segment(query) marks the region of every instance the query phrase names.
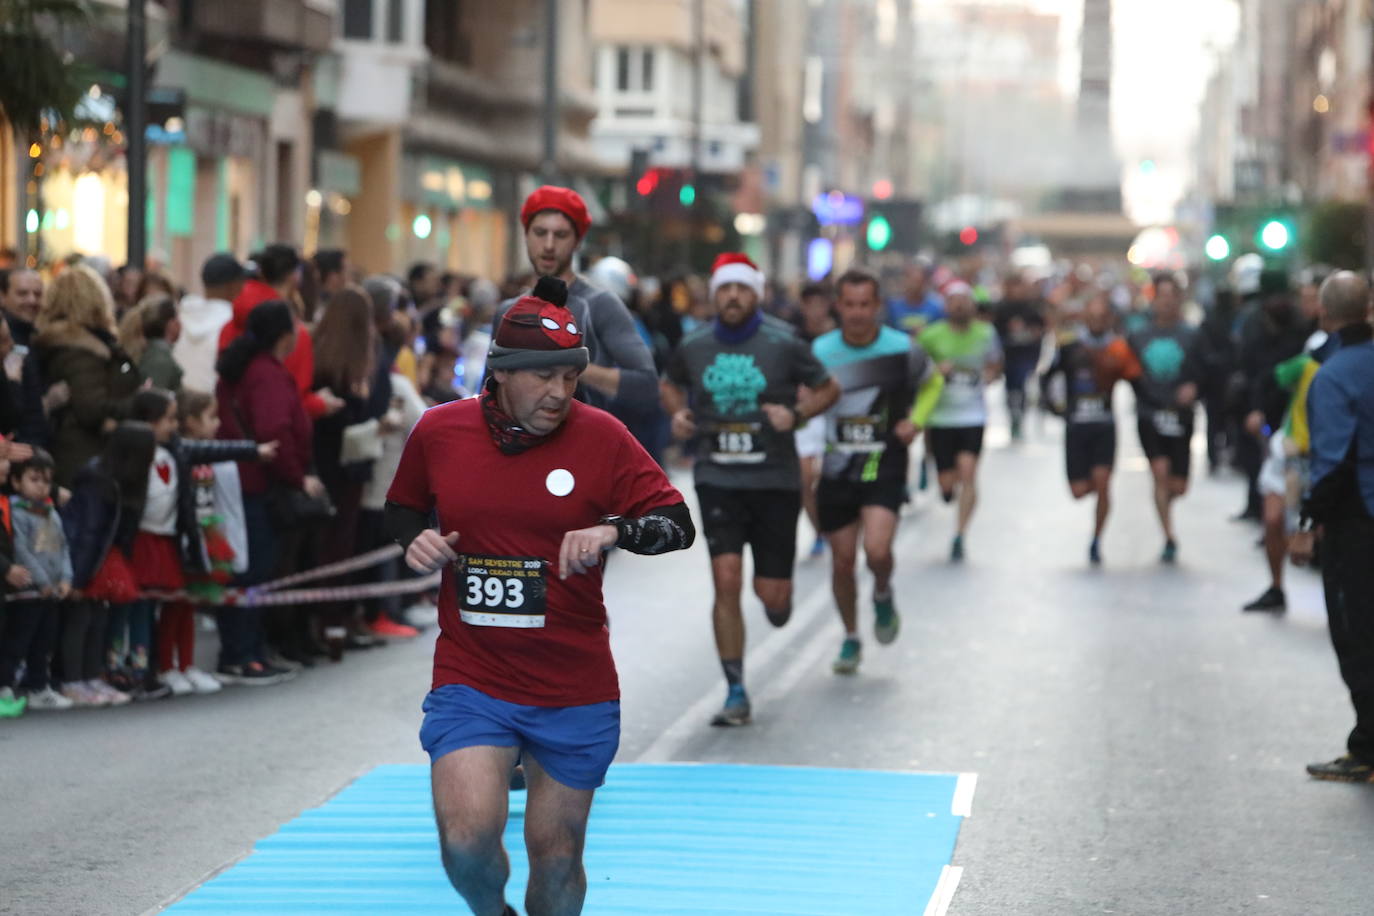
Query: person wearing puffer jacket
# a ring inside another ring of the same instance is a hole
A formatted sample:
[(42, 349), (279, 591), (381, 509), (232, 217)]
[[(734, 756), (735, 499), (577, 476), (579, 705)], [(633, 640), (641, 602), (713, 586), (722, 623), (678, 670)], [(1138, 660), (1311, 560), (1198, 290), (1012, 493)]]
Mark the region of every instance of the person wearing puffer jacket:
[(199, 391), (213, 392), (218, 379), (215, 369), (221, 331), (233, 318), (233, 301), (241, 292), (249, 273), (249, 269), (229, 253), (218, 253), (207, 259), (200, 272), (205, 296), (186, 295), (180, 302), (181, 333), (171, 352), (183, 371), (182, 385), (186, 388)]

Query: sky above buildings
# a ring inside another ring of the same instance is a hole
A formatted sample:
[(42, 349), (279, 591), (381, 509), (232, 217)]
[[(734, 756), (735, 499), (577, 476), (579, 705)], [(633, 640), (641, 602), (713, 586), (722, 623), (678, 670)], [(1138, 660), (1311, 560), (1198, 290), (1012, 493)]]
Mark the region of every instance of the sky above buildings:
[[(1113, 137), (1123, 168), (1123, 192), (1127, 213), (1142, 224), (1171, 222), (1177, 204), (1192, 182), (1194, 170), (1192, 157), (1199, 107), (1218, 58), (1227, 55), (1235, 40), (1239, 19), (1236, 0), (1113, 0), (1114, 47), (1112, 117)], [(1027, 7), (1061, 16), (1060, 80), (1067, 96), (1076, 95), (1082, 0), (979, 0)], [(966, 4), (970, 0), (914, 0), (917, 7)]]

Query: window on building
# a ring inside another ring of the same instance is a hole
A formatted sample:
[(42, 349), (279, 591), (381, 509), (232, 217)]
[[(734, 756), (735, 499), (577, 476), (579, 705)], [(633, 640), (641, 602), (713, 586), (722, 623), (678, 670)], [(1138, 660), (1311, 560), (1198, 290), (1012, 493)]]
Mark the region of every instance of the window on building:
[(471, 42), (465, 30), (463, 12), (464, 0), (425, 0), (425, 43), (428, 50), (438, 59), (465, 66), (471, 65)]
[(343, 7), (343, 37), (349, 39), (367, 40), (372, 37), (373, 25), (373, 0), (344, 0)]
[(653, 48), (644, 48), (642, 54), (642, 66), (641, 83), (640, 88), (645, 92), (652, 92), (654, 87), (655, 52)]
[(622, 47), (617, 49), (616, 62), (616, 86), (619, 91), (628, 91), (630, 87), (630, 52), (628, 48)]
[(387, 12), (386, 35), (387, 41), (391, 43), (402, 43), (404, 36), (403, 9), (405, 0), (388, 0)]

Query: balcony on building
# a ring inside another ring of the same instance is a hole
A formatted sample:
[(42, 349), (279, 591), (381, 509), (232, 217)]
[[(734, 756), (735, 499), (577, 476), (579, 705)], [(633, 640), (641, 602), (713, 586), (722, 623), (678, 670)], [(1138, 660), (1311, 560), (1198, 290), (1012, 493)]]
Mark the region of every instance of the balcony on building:
[(256, 45), (271, 49), (326, 52), (333, 42), (333, 20), (337, 10), (337, 0), (210, 0), (181, 0), (182, 25), (204, 38)]

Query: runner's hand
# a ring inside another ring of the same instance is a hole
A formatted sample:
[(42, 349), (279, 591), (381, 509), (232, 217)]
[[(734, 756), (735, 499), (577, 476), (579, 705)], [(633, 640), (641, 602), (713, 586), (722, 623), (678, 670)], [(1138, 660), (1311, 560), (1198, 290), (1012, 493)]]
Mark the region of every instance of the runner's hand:
[(603, 551), (614, 546), (619, 536), (618, 529), (612, 525), (599, 525), (565, 533), (560, 552), (559, 567), (559, 577), (565, 579), (570, 575), (581, 574), (600, 564)]
[(790, 432), (795, 428), (798, 417), (794, 410), (781, 404), (766, 403), (761, 406), (771, 425), (777, 432)]
[(673, 415), (671, 422), (671, 430), (674, 437), (679, 440), (689, 439), (697, 433), (693, 413), (690, 409), (684, 408)]
[(893, 428), (893, 434), (903, 446), (909, 446), (920, 432), (920, 428), (918, 427), (908, 419), (901, 419)]
[(1289, 554), (1294, 565), (1301, 567), (1308, 565), (1313, 558), (1315, 542), (1315, 531), (1300, 531), (1292, 535), (1289, 542)]
[(1177, 403), (1182, 407), (1190, 407), (1196, 402), (1198, 391), (1196, 384), (1191, 382), (1186, 382), (1177, 388)]
[(430, 574), (459, 559), (454, 549), (459, 539), (459, 532), (452, 532), (443, 536), (437, 529), (426, 529), (412, 541), (406, 552), (405, 557), (408, 566), (417, 573)]

